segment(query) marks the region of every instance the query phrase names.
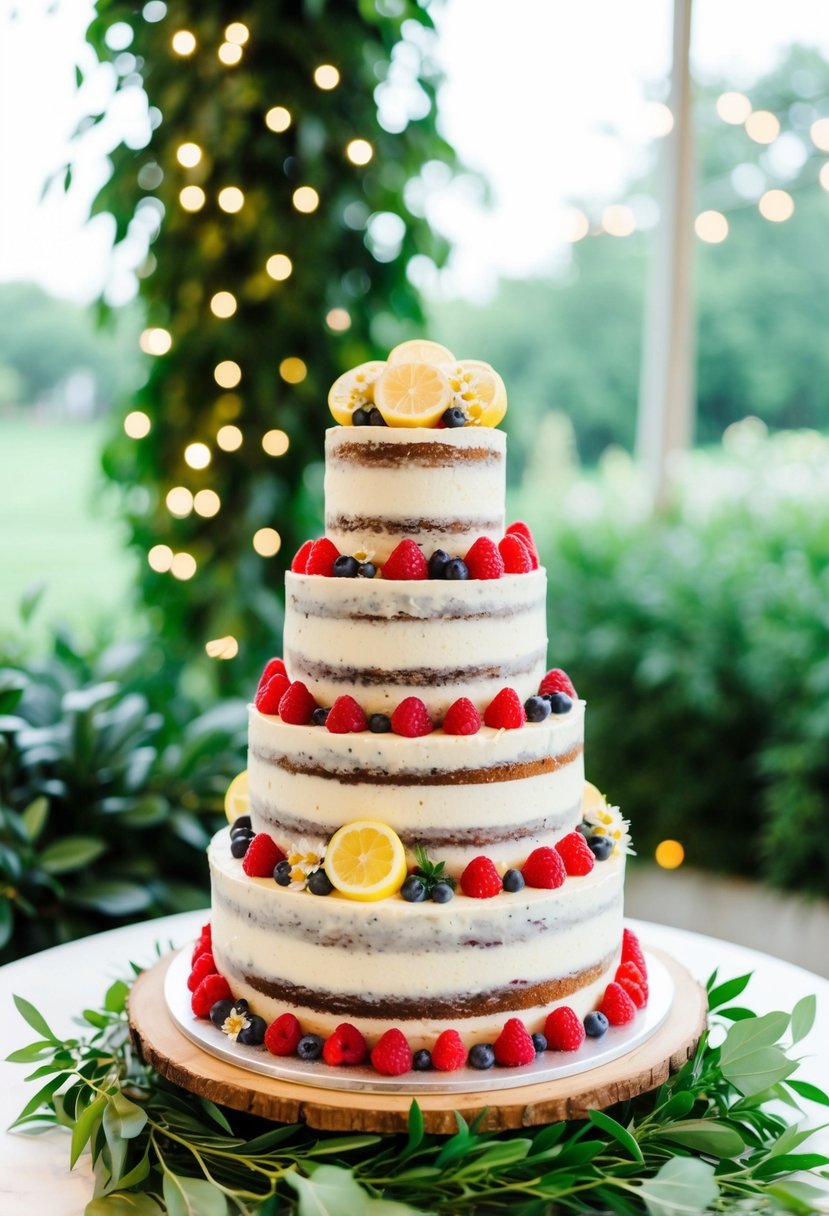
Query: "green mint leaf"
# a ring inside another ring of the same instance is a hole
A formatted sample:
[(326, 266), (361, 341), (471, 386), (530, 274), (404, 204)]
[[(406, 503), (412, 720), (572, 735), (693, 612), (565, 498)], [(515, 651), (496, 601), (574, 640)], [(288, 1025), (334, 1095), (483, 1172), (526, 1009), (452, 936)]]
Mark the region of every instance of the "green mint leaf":
[(812, 994), (801, 999), (794, 1007), (791, 1017), (791, 1031), (793, 1044), (800, 1042), (808, 1035), (814, 1023), (816, 1012), (816, 996)]
[(639, 1194), (650, 1216), (704, 1216), (718, 1198), (719, 1190), (714, 1178), (714, 1166), (694, 1158), (676, 1157), (662, 1165), (655, 1176), (644, 1181), (639, 1188)]
[(640, 1164), (644, 1164), (644, 1158), (639, 1144), (629, 1130), (603, 1111), (599, 1110), (591, 1110), (588, 1115), (590, 1122), (604, 1131), (625, 1148), (628, 1153)]

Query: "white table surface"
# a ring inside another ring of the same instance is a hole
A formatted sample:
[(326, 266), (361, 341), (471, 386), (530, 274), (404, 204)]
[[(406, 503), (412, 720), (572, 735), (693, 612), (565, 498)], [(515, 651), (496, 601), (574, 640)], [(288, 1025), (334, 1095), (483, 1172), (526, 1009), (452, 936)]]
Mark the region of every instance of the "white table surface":
[[(42, 1012), (57, 1035), (77, 1034), (75, 1018), (83, 1008), (98, 1005), (109, 982), (127, 975), (129, 961), (148, 966), (154, 959), (156, 942), (165, 950), (192, 940), (208, 915), (207, 911), (177, 915), (100, 934), (49, 950), (0, 968), (0, 1041), (3, 1057), (37, 1037), (13, 1007), (13, 993), (27, 998)], [(829, 981), (776, 958), (720, 940), (650, 923), (628, 921), (645, 943), (668, 951), (703, 982), (716, 966), (722, 980), (753, 971), (754, 975), (741, 1001), (760, 1014), (777, 1008), (789, 1011), (800, 998), (814, 992), (818, 999), (816, 1023), (810, 1035), (800, 1046), (800, 1054), (807, 1057), (798, 1076), (829, 1091)], [(60, 1128), (35, 1136), (5, 1131), (35, 1090), (23, 1080), (30, 1068), (0, 1062), (0, 1213), (27, 1212), (37, 1216), (81, 1216), (92, 1193), (92, 1171), (88, 1155), (84, 1155), (72, 1173), (68, 1170), (69, 1136)], [(817, 1133), (808, 1147), (829, 1154), (829, 1128)], [(812, 1106), (808, 1115), (816, 1125), (824, 1121), (826, 1109)]]

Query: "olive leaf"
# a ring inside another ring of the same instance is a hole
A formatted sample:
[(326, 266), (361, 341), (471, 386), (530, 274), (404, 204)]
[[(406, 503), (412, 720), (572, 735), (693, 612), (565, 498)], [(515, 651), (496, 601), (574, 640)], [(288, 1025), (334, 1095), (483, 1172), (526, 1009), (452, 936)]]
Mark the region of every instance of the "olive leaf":
[(714, 1167), (701, 1160), (685, 1157), (676, 1157), (666, 1162), (652, 1179), (646, 1179), (639, 1188), (639, 1193), (650, 1216), (701, 1216), (708, 1211), (719, 1195), (719, 1189), (714, 1179)]

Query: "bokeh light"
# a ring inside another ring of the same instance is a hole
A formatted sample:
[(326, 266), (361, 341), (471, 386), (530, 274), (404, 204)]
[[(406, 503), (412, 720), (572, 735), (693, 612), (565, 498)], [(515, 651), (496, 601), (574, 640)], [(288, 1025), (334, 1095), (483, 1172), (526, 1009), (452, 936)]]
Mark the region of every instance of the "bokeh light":
[(174, 34), (171, 40), (172, 49), (178, 56), (187, 57), (192, 55), (196, 48), (197, 42), (195, 35), (190, 30), (178, 30)]
[(303, 360), (294, 356), (289, 356), (282, 360), (279, 365), (279, 373), (283, 380), (290, 384), (296, 384), (301, 382), (307, 377), (307, 367)]
[(819, 180), (820, 184), (825, 190), (829, 191), (829, 161), (822, 166), (819, 175)]
[(268, 110), (265, 116), (265, 123), (270, 130), (276, 133), (281, 133), (288, 129), (291, 124), (291, 114), (284, 106), (275, 106)]
[(326, 314), (326, 324), (333, 332), (345, 332), (351, 327), (351, 315), (344, 308), (333, 308)]
[(187, 185), (179, 192), (179, 200), (180, 204), (185, 211), (191, 212), (195, 212), (199, 210), (204, 206), (206, 199), (205, 192), (201, 187), (194, 185)]
[(243, 440), (243, 434), (239, 427), (232, 425), (224, 425), (218, 430), (216, 438), (217, 445), (224, 451), (234, 451), (241, 447)]
[(237, 639), (233, 635), (228, 635), (224, 637), (210, 640), (205, 645), (205, 651), (209, 658), (219, 660), (230, 660), (237, 656), (239, 648)]
[(171, 565), (171, 572), (174, 577), (182, 581), (186, 581), (190, 579), (195, 575), (197, 568), (197, 564), (195, 558), (189, 552), (179, 552), (174, 555)]
[(212, 489), (205, 488), (196, 493), (193, 500), (193, 507), (196, 513), (201, 516), (207, 518), (211, 518), (217, 514), (221, 507), (221, 501), (219, 495)]
[(277, 281), (283, 281), (289, 277), (293, 268), (291, 260), (286, 254), (278, 253), (268, 258), (266, 265), (266, 271), (271, 278)]
[(124, 420), (123, 425), (124, 430), (128, 437), (135, 440), (143, 438), (151, 431), (151, 421), (148, 415), (144, 412), (139, 410), (129, 412)]
[(173, 550), (165, 544), (157, 544), (150, 549), (147, 555), (147, 559), (151, 569), (158, 573), (165, 573), (170, 571), (173, 559)]
[(567, 207), (562, 214), (562, 234), (565, 240), (571, 243), (575, 243), (583, 239), (588, 235), (590, 227), (587, 215), (580, 209), (576, 207)]
[(185, 142), (178, 147), (176, 153), (176, 158), (179, 164), (186, 168), (192, 168), (199, 164), (203, 155), (202, 150), (196, 143), (190, 142)]
[(307, 186), (300, 186), (294, 191), (292, 199), (295, 209), (302, 213), (309, 214), (315, 211), (319, 204), (319, 196), (317, 192), (313, 187)]
[(226, 66), (235, 66), (241, 61), (243, 53), (240, 45), (230, 42), (224, 42), (220, 46), (217, 52), (218, 59)]
[(227, 186), (220, 190), (217, 199), (219, 207), (227, 213), (236, 213), (241, 210), (244, 204), (244, 193), (239, 187), (233, 186)]
[(773, 222), (783, 222), (789, 219), (794, 212), (795, 206), (792, 196), (786, 191), (779, 189), (772, 189), (763, 194), (758, 203), (760, 214), (766, 219)]
[(181, 486), (175, 486), (167, 493), (165, 501), (168, 511), (177, 518), (183, 518), (190, 514), (193, 508), (193, 495), (187, 487)]
[(187, 465), (192, 468), (198, 470), (204, 469), (210, 464), (212, 457), (209, 447), (204, 442), (192, 442), (186, 446), (184, 453), (184, 458)]
[(602, 215), (602, 226), (609, 235), (619, 237), (626, 237), (635, 231), (636, 225), (633, 213), (629, 207), (619, 204), (614, 204), (605, 208)]
[(649, 136), (653, 138), (663, 138), (670, 133), (674, 125), (674, 116), (672, 111), (664, 102), (652, 101), (645, 106), (645, 127)]
[(170, 351), (172, 344), (172, 337), (166, 329), (158, 327), (152, 327), (144, 330), (141, 334), (139, 340), (140, 349), (147, 354), (155, 356), (162, 356)]
[(225, 38), (228, 43), (235, 44), (242, 46), (248, 42), (250, 35), (248, 27), (242, 22), (236, 21), (228, 25), (225, 30)]
[(769, 111), (760, 110), (752, 112), (746, 120), (745, 125), (746, 132), (753, 141), (763, 145), (771, 144), (780, 133), (780, 123), (776, 116)]
[(256, 531), (253, 537), (253, 547), (258, 554), (263, 557), (271, 557), (277, 554), (281, 547), (281, 538), (279, 534), (275, 529), (269, 527), (265, 527)]
[(721, 94), (716, 103), (717, 113), (721, 120), (732, 125), (741, 125), (746, 122), (752, 110), (750, 99), (740, 92), (729, 91)]
[(829, 118), (822, 118), (815, 121), (810, 128), (810, 136), (815, 146), (822, 151), (829, 151)]
[(669, 870), (678, 868), (683, 863), (685, 855), (684, 846), (678, 841), (669, 839), (661, 841), (657, 846), (654, 854), (657, 865)]
[(218, 318), (225, 319), (234, 315), (237, 309), (237, 302), (235, 297), (230, 291), (219, 291), (212, 296), (210, 303), (210, 308), (212, 313)]
[(369, 163), (373, 156), (373, 146), (365, 139), (358, 138), (350, 141), (346, 148), (346, 156), (354, 165), (363, 166)]
[(718, 244), (725, 240), (729, 231), (729, 225), (726, 216), (717, 210), (707, 210), (697, 215), (694, 226), (697, 236), (706, 243)]
[(325, 91), (329, 91), (335, 88), (339, 84), (340, 78), (340, 74), (337, 68), (330, 64), (324, 64), (317, 67), (314, 72), (313, 77), (315, 84), (321, 89)]
[(242, 373), (239, 364), (231, 360), (225, 360), (217, 364), (214, 370), (214, 378), (216, 382), (221, 388), (230, 389), (235, 388), (240, 382), (242, 378)]
[(288, 435), (282, 430), (278, 429), (272, 429), (265, 433), (262, 439), (262, 447), (266, 454), (272, 457), (279, 457), (284, 455), (288, 451), (290, 442)]

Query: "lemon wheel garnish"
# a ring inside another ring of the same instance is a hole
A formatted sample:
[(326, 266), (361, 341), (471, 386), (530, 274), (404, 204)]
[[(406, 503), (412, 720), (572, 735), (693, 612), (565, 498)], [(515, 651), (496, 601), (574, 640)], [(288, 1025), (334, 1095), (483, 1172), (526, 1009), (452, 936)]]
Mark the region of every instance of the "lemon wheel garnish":
[(422, 339), (413, 339), (404, 342), (393, 348), (388, 357), (388, 362), (392, 365), (402, 363), (423, 363), (435, 366), (455, 363), (455, 357), (446, 347), (433, 341)]
[(383, 822), (372, 820), (361, 820), (343, 826), (332, 837), (326, 850), (324, 869), (334, 888), (346, 898), (362, 901), (376, 901), (393, 895), (400, 889), (407, 873), (406, 857), (403, 845), (396, 833)]
[(248, 776), (247, 770), (243, 770), (232, 780), (225, 794), (224, 807), (228, 822), (232, 825), (237, 818), (249, 813), (250, 807)]
[(582, 807), (583, 815), (592, 809), (606, 809), (607, 805), (607, 801), (604, 795), (600, 792), (596, 786), (589, 782), (585, 781), (583, 793)]
[(333, 384), (329, 392), (328, 401), (329, 408), (336, 421), (343, 425), (351, 425), (353, 412), (358, 408), (370, 408), (374, 403), (374, 385), (378, 375), (386, 368), (386, 362), (378, 360), (363, 363), (341, 375)]
[(409, 427), (430, 427), (435, 425), (452, 401), (452, 391), (447, 376), (440, 368), (424, 363), (407, 362), (387, 366), (374, 385), (375, 403), (387, 423), (392, 426)]
[(507, 409), (507, 396), (503, 379), (489, 364), (479, 360), (464, 360), (442, 369), (446, 372), (453, 395), (453, 405), (461, 408), (469, 418), (469, 425), (495, 427), (503, 418)]

